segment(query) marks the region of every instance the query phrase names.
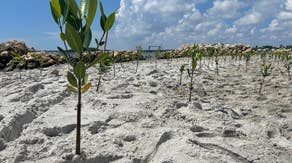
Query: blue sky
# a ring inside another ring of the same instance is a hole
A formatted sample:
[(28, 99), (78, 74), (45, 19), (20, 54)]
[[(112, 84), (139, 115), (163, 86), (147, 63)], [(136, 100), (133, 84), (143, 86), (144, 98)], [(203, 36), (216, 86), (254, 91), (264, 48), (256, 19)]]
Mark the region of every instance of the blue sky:
[[(146, 48), (149, 45), (160, 45), (164, 48), (176, 48), (182, 44), (188, 44), (196, 42), (203, 43), (213, 43), (220, 42), (233, 44), (238, 43), (254, 45), (261, 45), (270, 44), (274, 45), (285, 44), (283, 45), (292, 44), (292, 0), (189, 0), (103, 0), (104, 6), (107, 13), (115, 9), (120, 7), (116, 23), (110, 34), (109, 45), (109, 49), (134, 49), (136, 45), (141, 45)], [(37, 49), (56, 49), (56, 45), (61, 45), (57, 27), (52, 19), (49, 6), (49, 0), (6, 0), (1, 3), (0, 8), (1, 19), (0, 34), (0, 42), (15, 39), (25, 41), (29, 46), (33, 46)], [(98, 27), (99, 16), (97, 16), (93, 28), (95, 37), (100, 36), (100, 30)]]
[[(58, 39), (53, 35), (58, 32), (58, 28), (52, 18), (48, 0), (6, 0), (1, 2), (0, 9), (1, 18), (0, 33), (0, 42), (9, 40), (14, 39), (25, 41), (29, 46), (33, 46), (37, 49), (56, 49), (59, 42)], [(103, 0), (105, 12), (109, 13), (109, 12), (119, 8), (120, 2), (119, 0)], [(97, 31), (98, 24), (97, 20), (94, 25)]]

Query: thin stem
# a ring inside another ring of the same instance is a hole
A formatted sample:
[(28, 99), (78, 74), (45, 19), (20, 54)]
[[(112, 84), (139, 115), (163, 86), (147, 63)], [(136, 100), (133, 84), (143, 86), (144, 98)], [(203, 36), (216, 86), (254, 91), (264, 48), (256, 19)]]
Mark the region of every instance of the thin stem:
[(193, 78), (194, 72), (192, 69), (191, 78), (190, 88), (189, 97), (189, 102), (191, 102), (192, 93), (193, 87)]
[(77, 128), (76, 135), (76, 154), (79, 155), (80, 155), (81, 151), (80, 149), (81, 135), (81, 131), (80, 133), (81, 129), (81, 94), (82, 96), (81, 91), (81, 79), (78, 79), (78, 97), (77, 112), (77, 126), (76, 130)]
[(180, 80), (179, 85), (183, 84), (182, 83), (182, 71), (180, 75)]
[(98, 80), (97, 88), (96, 92), (97, 91), (98, 93), (99, 89), (101, 82), (102, 75), (101, 73)]

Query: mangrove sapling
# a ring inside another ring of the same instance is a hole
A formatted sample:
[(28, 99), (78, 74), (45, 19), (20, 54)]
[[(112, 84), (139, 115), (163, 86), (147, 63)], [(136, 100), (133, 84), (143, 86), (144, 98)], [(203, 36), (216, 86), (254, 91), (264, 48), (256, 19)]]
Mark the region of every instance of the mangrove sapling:
[(160, 47), (155, 53), (155, 67), (157, 70), (158, 62), (157, 64), (159, 57), (160, 59)]
[(241, 68), (241, 63), (243, 55), (241, 51), (238, 53), (237, 59), (238, 57), (238, 70), (242, 69)]
[(111, 69), (112, 61), (110, 57), (105, 53), (101, 53), (103, 54), (99, 55), (97, 59), (99, 62), (98, 70), (99, 74), (98, 82), (96, 91), (98, 92), (101, 84), (101, 80), (104, 74), (105, 74)]
[(261, 67), (261, 71), (262, 79), (260, 83), (260, 85), (259, 94), (263, 93), (262, 92), (262, 90), (265, 80), (265, 78), (271, 74), (272, 64), (268, 63), (270, 64), (266, 63), (263, 63)]
[(191, 65), (191, 69), (188, 69), (188, 74), (190, 78), (189, 93), (189, 97), (188, 101), (191, 102), (192, 96), (193, 87), (193, 83), (194, 73), (197, 66), (197, 62), (200, 56), (199, 46), (196, 44), (195, 43), (193, 50), (190, 55), (192, 60)]
[(180, 68), (180, 76), (179, 85), (183, 84), (182, 83), (182, 79), (183, 73), (185, 70), (185, 66), (188, 64), (182, 64)]
[[(69, 83), (66, 87), (72, 92), (78, 94), (77, 111), (76, 139), (76, 148), (75, 153), (80, 156), (81, 150), (80, 144), (81, 142), (81, 108), (82, 94), (86, 92), (91, 87), (91, 83), (88, 80), (88, 75), (86, 72), (89, 68), (96, 64), (96, 60), (90, 63), (85, 63), (83, 60), (83, 52), (88, 49), (92, 38), (91, 26), (93, 22), (96, 12), (98, 4), (98, 0), (80, 0), (80, 8), (77, 4), (75, 0), (51, 0), (50, 5), (52, 16), (54, 20), (58, 26), (60, 30), (60, 37), (64, 44), (65, 50), (60, 47), (58, 47), (59, 50), (64, 57), (70, 68), (67, 73), (67, 79)], [(106, 21), (104, 26), (101, 27), (105, 28), (107, 32), (114, 23), (115, 19), (115, 12), (110, 15), (110, 16)], [(68, 48), (67, 44), (77, 55), (77, 61), (73, 62), (70, 57)]]
[(171, 64), (171, 60), (170, 59), (172, 55), (171, 56), (171, 52), (166, 52), (165, 51), (164, 56), (166, 59), (169, 66)]
[(219, 57), (218, 56), (219, 54), (215, 48), (215, 58), (216, 70), (216, 74), (219, 75)]
[(289, 55), (287, 52), (286, 55), (285, 53), (283, 57), (284, 61), (284, 67), (286, 68), (288, 76), (288, 79), (291, 80), (292, 79), (291, 74), (292, 60), (292, 55)]
[(206, 52), (207, 50), (208, 60), (208, 70), (210, 67), (210, 62), (212, 58), (213, 57), (215, 52), (215, 48), (213, 47), (207, 47)]
[(137, 46), (136, 49), (137, 50), (136, 55), (136, 68), (135, 72), (137, 73), (139, 64), (139, 60), (141, 59), (142, 53), (143, 50), (141, 46)]
[(250, 52), (246, 52), (248, 53), (245, 53), (244, 58), (245, 56), (245, 72), (247, 72), (248, 65), (250, 61), (251, 57), (251, 53)]

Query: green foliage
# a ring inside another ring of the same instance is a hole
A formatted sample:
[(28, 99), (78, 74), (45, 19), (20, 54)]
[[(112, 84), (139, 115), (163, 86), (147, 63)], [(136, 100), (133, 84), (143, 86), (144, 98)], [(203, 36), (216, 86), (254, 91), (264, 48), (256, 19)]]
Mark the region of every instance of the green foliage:
[(193, 79), (195, 70), (197, 66), (197, 63), (199, 59), (201, 56), (200, 50), (198, 45), (196, 44), (195, 43), (192, 50), (191, 50), (189, 55), (190, 55), (192, 60), (191, 63), (191, 67), (190, 71), (188, 68), (188, 72), (191, 82), (190, 80), (189, 93), (189, 102), (191, 102), (192, 95), (193, 85)]
[(74, 66), (73, 71), (75, 76), (79, 79), (83, 79), (85, 76), (86, 70), (85, 63), (82, 61), (79, 62)]
[(39, 60), (41, 68), (42, 66), (43, 68), (43, 66), (45, 62), (45, 58), (42, 56), (40, 56)]
[(260, 85), (259, 94), (261, 94), (263, 85), (264, 85), (265, 79), (265, 78), (271, 74), (272, 66), (272, 64), (270, 63), (263, 63), (261, 67), (261, 73), (262, 77), (263, 77), (261, 82)]
[(103, 54), (99, 55), (97, 59), (99, 63), (98, 72), (99, 70), (99, 77), (97, 87), (97, 91), (96, 89), (97, 93), (99, 90), (99, 86), (100, 88), (102, 76), (110, 70), (112, 63), (112, 59), (105, 53), (101, 53)]
[(100, 9), (101, 15), (100, 20), (100, 24), (102, 28), (105, 33), (109, 31), (112, 27), (115, 21), (115, 19), (116, 11), (113, 12), (108, 16), (105, 15), (102, 3), (100, 0)]
[(244, 54), (245, 62), (245, 71), (247, 72), (248, 63), (250, 62), (251, 58), (251, 52), (248, 52)]
[(111, 68), (112, 63), (112, 59), (110, 58), (108, 54), (104, 53), (100, 54), (102, 55), (99, 55), (97, 59), (99, 60), (99, 65), (98, 70), (100, 74), (104, 74), (108, 72)]
[(270, 64), (264, 63), (263, 65), (262, 63), (261, 72), (261, 73), (264, 78), (270, 75), (271, 74), (272, 64)]
[(74, 87), (78, 87), (77, 79), (74, 74), (69, 71), (67, 73), (67, 79), (72, 86)]
[(286, 53), (283, 55), (283, 59), (282, 60), (284, 61), (284, 65), (287, 70), (291, 70), (290, 69), (292, 65), (292, 55), (288, 53)]
[(185, 72), (185, 66), (186, 68), (187, 64), (182, 64), (179, 71), (180, 71), (180, 78), (179, 85), (183, 84), (182, 83), (182, 77), (184, 70)]
[(65, 30), (65, 37), (67, 42), (72, 49), (74, 51), (78, 53), (78, 55), (82, 55), (83, 49), (83, 45), (82, 41), (80, 37), (80, 34), (69, 24), (67, 24)]
[(187, 64), (182, 64), (179, 71), (182, 73), (185, 71), (185, 66), (186, 68)]
[(50, 2), (51, 12), (55, 22), (58, 24), (59, 23), (59, 19), (60, 19), (62, 12), (61, 14), (61, 10), (59, 0), (51, 0)]
[[(64, 57), (68, 64), (72, 67), (73, 71), (71, 70), (67, 72), (67, 77), (69, 84), (67, 87), (71, 92), (78, 93), (77, 116), (76, 154), (80, 154), (80, 140), (81, 135), (80, 131), (81, 125), (81, 101), (82, 93), (84, 93), (91, 87), (91, 83), (86, 81), (88, 81), (88, 75), (85, 71), (89, 68), (102, 60), (102, 65), (106, 65), (105, 60), (99, 58), (90, 63), (85, 63), (83, 59), (83, 52), (88, 49), (92, 39), (92, 35), (91, 26), (94, 20), (96, 12), (98, 5), (98, 0), (80, 0), (80, 6), (78, 6), (75, 0), (51, 0), (50, 5), (52, 16), (55, 22), (58, 26), (60, 30), (60, 37), (64, 44), (65, 50), (60, 47), (58, 49)], [(110, 14), (109, 18), (106, 17), (103, 10), (102, 4), (100, 1), (101, 9), (101, 15), (104, 19), (105, 23), (100, 25), (104, 32), (99, 42), (96, 38), (97, 50), (100, 46), (104, 45), (104, 50), (106, 49), (107, 37), (109, 31), (112, 27), (114, 23), (115, 19), (115, 12)], [(70, 57), (69, 52), (68, 45), (72, 50), (78, 54), (78, 62), (73, 62)], [(106, 67), (101, 66), (101, 71), (105, 71)], [(106, 37), (104, 40), (104, 35)]]

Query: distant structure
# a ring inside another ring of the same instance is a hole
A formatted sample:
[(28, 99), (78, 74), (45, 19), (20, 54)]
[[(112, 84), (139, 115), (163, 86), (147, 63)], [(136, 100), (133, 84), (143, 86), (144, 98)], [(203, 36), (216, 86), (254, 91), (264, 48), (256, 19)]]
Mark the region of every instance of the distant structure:
[(152, 48), (158, 48), (155, 50), (161, 50), (161, 46), (155, 46), (151, 45), (153, 46), (148, 46), (148, 51), (151, 51)]

